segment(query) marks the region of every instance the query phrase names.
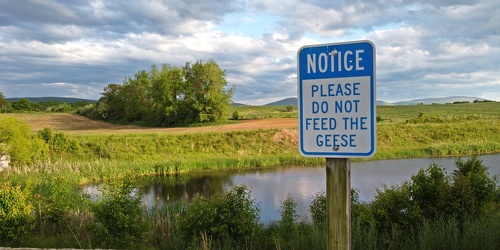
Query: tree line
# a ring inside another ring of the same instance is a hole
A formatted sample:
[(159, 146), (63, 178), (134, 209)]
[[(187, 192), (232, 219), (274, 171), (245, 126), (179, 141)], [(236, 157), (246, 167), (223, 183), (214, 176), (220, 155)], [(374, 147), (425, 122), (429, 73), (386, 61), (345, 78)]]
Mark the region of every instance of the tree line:
[(214, 60), (208, 62), (198, 61), (194, 63), (188, 62), (182, 67), (173, 66), (165, 63), (159, 67), (153, 64), (149, 70), (140, 70), (133, 77), (124, 79), (123, 84), (110, 84), (104, 88), (102, 96), (95, 105), (90, 105), (85, 109), (81, 109), (78, 113), (90, 118), (116, 122), (135, 122), (152, 126), (167, 126), (198, 123), (216, 123), (220, 121), (227, 106), (231, 103), (234, 87), (228, 88), (225, 73)]
[(0, 113), (11, 113), (34, 112), (67, 113), (75, 112), (79, 109), (88, 105), (92, 102), (82, 100), (69, 103), (65, 102), (52, 100), (50, 101), (39, 101), (41, 102), (32, 101), (27, 98), (22, 98), (18, 100), (9, 102), (2, 92), (0, 92)]

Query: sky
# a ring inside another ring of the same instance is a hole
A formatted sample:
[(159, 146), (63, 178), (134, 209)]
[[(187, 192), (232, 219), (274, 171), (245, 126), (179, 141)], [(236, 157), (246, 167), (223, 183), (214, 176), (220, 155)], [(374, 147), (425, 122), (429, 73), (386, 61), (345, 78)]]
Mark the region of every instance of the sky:
[(182, 67), (187, 62), (214, 60), (226, 72), (227, 86), (236, 86), (233, 102), (255, 105), (265, 104), (285, 98), (297, 96), (297, 50), (307, 45), (363, 40), (372, 41), (376, 48), (376, 90), (377, 100), (392, 102), (434, 97), (467, 96), (500, 101), (500, 5), (497, 0), (337, 0), (333, 1), (287, 0), (137, 0), (133, 1), (115, 0), (0, 0), (0, 91), (7, 97), (42, 97), (47, 96), (72, 97), (98, 100), (105, 86), (112, 83), (122, 84), (125, 78), (132, 77), (140, 70), (147, 70), (153, 65), (169, 64)]

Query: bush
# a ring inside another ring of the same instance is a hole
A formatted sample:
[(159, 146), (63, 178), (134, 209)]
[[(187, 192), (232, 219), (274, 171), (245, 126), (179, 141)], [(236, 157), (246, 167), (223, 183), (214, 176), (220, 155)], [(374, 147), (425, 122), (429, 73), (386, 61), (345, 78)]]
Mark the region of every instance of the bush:
[(33, 227), (32, 222), (34, 218), (32, 217), (33, 207), (29, 200), (29, 193), (26, 189), (22, 191), (19, 186), (14, 186), (9, 182), (0, 183), (0, 239), (15, 240), (20, 236), (29, 232)]
[(50, 150), (55, 153), (67, 152), (72, 154), (76, 154), (81, 152), (81, 148), (78, 141), (74, 139), (68, 137), (64, 134), (59, 132), (54, 134), (50, 128), (45, 128), (37, 132), (38, 137), (44, 141), (48, 144)]
[(466, 216), (471, 216), (474, 218), (480, 217), (481, 209), (487, 204), (494, 201), (496, 189), (496, 179), (490, 179), (488, 172), (488, 167), (484, 165), (482, 161), (476, 157), (471, 157), (465, 161), (461, 159), (456, 160), (455, 163), (456, 169), (452, 172), (453, 184), (448, 199), (447, 198), (448, 204), (447, 209), (448, 214), (453, 214), (459, 218), (462, 218)]
[(312, 221), (314, 225), (321, 226), (326, 224), (326, 212), (327, 214), (326, 196), (325, 192), (316, 193), (309, 207), (309, 211), (311, 215)]
[(374, 200), (370, 205), (374, 220), (376, 221), (378, 230), (385, 232), (390, 232), (396, 229), (404, 232), (411, 229), (415, 225), (420, 224), (421, 220), (420, 210), (415, 206), (413, 204), (410, 193), (410, 186), (407, 181), (400, 186), (393, 186), (389, 188), (385, 185), (382, 190), (377, 190), (377, 194)]
[(290, 196), (286, 196), (288, 197), (282, 202), (281, 209), (281, 220), (278, 222), (280, 231), (279, 230), (279, 234), (282, 240), (286, 242), (292, 240), (296, 236), (297, 232), (297, 227), (295, 221), (299, 216), (296, 211), (297, 204)]
[(238, 120), (242, 119), (238, 112), (239, 111), (234, 111), (232, 114), (232, 119), (234, 120)]
[(435, 164), (431, 164), (426, 170), (421, 169), (416, 175), (411, 176), (410, 192), (413, 203), (421, 210), (424, 217), (428, 219), (435, 219), (442, 215), (443, 215), (444, 210), (447, 206), (446, 202), (446, 197), (450, 190), (451, 186), (450, 182), (445, 176), (444, 170)]
[(374, 201), (369, 206), (379, 230), (386, 232), (393, 231), (396, 227), (404, 232), (422, 225), (423, 222), (441, 220), (445, 221), (453, 220), (462, 223), (469, 219), (479, 219), (487, 213), (483, 212), (495, 206), (495, 198), (497, 194), (496, 179), (491, 179), (487, 171), (488, 167), (483, 165), (482, 161), (474, 156), (465, 161), (460, 159), (455, 162), (456, 167), (451, 176), (446, 176), (443, 169), (435, 164), (431, 164), (428, 168), (419, 172), (411, 177), (412, 182), (405, 182), (401, 186), (385, 187), (383, 191), (378, 191)]
[(46, 144), (38, 138), (31, 135), (29, 126), (24, 122), (12, 117), (0, 117), (0, 153), (9, 154), (13, 165), (28, 165), (38, 160), (42, 160), (46, 158), (48, 149)]
[(101, 198), (92, 208), (95, 219), (95, 224), (93, 230), (95, 234), (95, 241), (96, 245), (107, 247), (130, 248), (134, 246), (142, 237), (145, 230), (145, 224), (142, 219), (142, 212), (141, 197), (133, 189), (130, 181), (126, 181), (112, 188), (108, 186), (102, 190), (103, 193)]
[(190, 239), (198, 239), (202, 234), (205, 239), (211, 239), (216, 242), (227, 240), (234, 242), (236, 244), (243, 244), (248, 243), (259, 228), (259, 216), (260, 210), (254, 200), (250, 199), (250, 190), (246, 185), (236, 186), (225, 194), (218, 193), (208, 198), (196, 195), (187, 208), (185, 216), (181, 220), (180, 229), (188, 244)]
[[(309, 211), (314, 225), (321, 227), (326, 225), (327, 211), (326, 194), (325, 192), (316, 193), (309, 207)], [(367, 204), (361, 203), (359, 199), (359, 195), (357, 189), (351, 188), (351, 218), (353, 219), (358, 217), (362, 217), (364, 221), (369, 220), (370, 216)]]

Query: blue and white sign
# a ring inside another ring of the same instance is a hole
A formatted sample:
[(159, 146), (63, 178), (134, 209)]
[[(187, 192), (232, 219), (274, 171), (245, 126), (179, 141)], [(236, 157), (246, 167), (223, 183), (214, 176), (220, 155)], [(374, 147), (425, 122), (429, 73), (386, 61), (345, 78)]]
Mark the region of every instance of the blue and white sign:
[(359, 157), (370, 157), (376, 152), (376, 104), (375, 45), (369, 41), (356, 41), (354, 42), (336, 43), (304, 46), (298, 52), (298, 94), (299, 126), (299, 150), (304, 156), (317, 157), (344, 158)]

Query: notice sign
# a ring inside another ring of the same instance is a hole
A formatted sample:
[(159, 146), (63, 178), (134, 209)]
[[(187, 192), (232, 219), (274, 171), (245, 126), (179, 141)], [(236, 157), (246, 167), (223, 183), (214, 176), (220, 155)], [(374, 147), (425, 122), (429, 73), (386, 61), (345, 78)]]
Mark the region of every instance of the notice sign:
[(304, 156), (337, 158), (368, 157), (372, 156), (376, 150), (376, 107), (375, 84), (375, 46), (369, 41), (355, 41), (357, 42), (338, 43), (304, 46), (298, 52), (298, 74), (299, 150)]

